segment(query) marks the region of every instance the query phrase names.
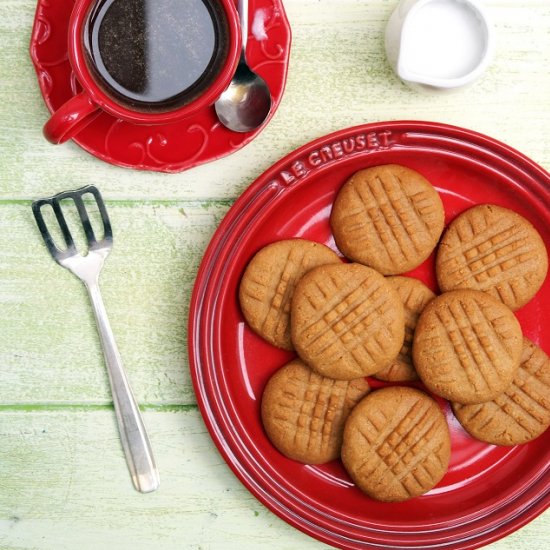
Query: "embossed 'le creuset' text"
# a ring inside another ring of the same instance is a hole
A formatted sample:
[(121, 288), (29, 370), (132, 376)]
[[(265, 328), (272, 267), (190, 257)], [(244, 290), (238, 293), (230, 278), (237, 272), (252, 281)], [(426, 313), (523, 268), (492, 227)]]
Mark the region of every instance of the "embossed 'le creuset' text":
[(293, 185), (297, 181), (313, 171), (339, 159), (366, 151), (384, 149), (389, 147), (393, 144), (391, 131), (381, 131), (379, 132), (361, 133), (329, 143), (318, 148), (305, 153), (304, 157), (295, 161), (284, 169), (279, 171), (276, 176), (269, 183), (287, 186)]

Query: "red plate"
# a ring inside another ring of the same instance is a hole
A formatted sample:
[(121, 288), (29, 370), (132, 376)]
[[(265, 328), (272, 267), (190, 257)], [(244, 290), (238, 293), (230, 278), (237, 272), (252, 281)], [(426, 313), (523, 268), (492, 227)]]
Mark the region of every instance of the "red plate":
[[(244, 268), (255, 252), (270, 242), (290, 237), (303, 237), (333, 246), (328, 220), (335, 194), (349, 175), (362, 168), (385, 163), (398, 163), (419, 171), (437, 187), (446, 209), (447, 222), (473, 204), (490, 202), (514, 209), (535, 224), (550, 251), (550, 175), (520, 153), (494, 140), (467, 130), (434, 123), (410, 122), (391, 122), (359, 126), (329, 135), (300, 148), (277, 163), (253, 183), (229, 211), (209, 245), (197, 277), (190, 310), (189, 339), (191, 372), (200, 409), (210, 433), (224, 458), (245, 486), (264, 504), (289, 523), (320, 540), (342, 548), (475, 548), (500, 538), (522, 526), (548, 507), (550, 500), (550, 430), (529, 444), (508, 448), (488, 445), (473, 439), (462, 430), (445, 403), (452, 439), (452, 456), (449, 470), (438, 486), (424, 496), (403, 503), (391, 504), (373, 501), (355, 488), (338, 460), (322, 466), (305, 466), (284, 457), (270, 444), (262, 428), (259, 412), (262, 390), (269, 376), (293, 355), (271, 346), (247, 329), (239, 308), (236, 293)], [(548, 279), (535, 298), (517, 313), (526, 335), (550, 352), (550, 283)], [(435, 289), (433, 256), (412, 273)]]

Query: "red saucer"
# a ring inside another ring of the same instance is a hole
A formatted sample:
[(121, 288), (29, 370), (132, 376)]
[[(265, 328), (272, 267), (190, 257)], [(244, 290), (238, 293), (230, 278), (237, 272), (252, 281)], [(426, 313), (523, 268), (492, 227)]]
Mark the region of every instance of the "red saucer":
[[(550, 430), (526, 445), (502, 447), (485, 444), (470, 437), (455, 420), (448, 404), (442, 400), (451, 432), (452, 455), (448, 473), (428, 494), (399, 504), (373, 501), (354, 486), (339, 460), (321, 466), (307, 466), (285, 458), (271, 445), (263, 430), (259, 412), (262, 392), (269, 377), (294, 355), (269, 345), (248, 328), (238, 307), (238, 286), (247, 263), (260, 248), (273, 241), (300, 236), (335, 247), (328, 222), (336, 192), (351, 174), (364, 167), (397, 162), (420, 172), (436, 186), (444, 204), (447, 223), (472, 204), (491, 202), (513, 209), (534, 223), (550, 252), (550, 175), (523, 155), (501, 143), (471, 131), (435, 123), (409, 122), (388, 122), (355, 127), (331, 134), (304, 146), (277, 162), (251, 185), (228, 212), (207, 249), (197, 277), (190, 308), (188, 337), (191, 373), (200, 409), (213, 439), (229, 466), (244, 484), (263, 503), (290, 524), (327, 543), (345, 549), (473, 549), (503, 537), (542, 513), (550, 505)], [(535, 297), (516, 313), (525, 335), (550, 354), (550, 276)], [(433, 256), (411, 273), (436, 290)], [(370, 378), (374, 388), (385, 384)]]
[[(88, 152), (106, 162), (125, 167), (166, 172), (178, 172), (225, 156), (243, 147), (261, 131), (263, 126), (252, 132), (234, 133), (220, 124), (211, 106), (193, 116), (176, 123), (152, 126), (140, 126), (123, 121), (103, 112), (74, 138), (75, 142)], [(52, 112), (81, 90), (73, 74), (67, 56), (68, 21), (75, 0), (38, 0), (30, 46), (30, 53), (38, 78), (41, 91), (48, 109)], [(265, 79), (271, 91), (273, 102), (270, 117), (275, 113), (282, 97), (285, 85), (290, 51), (291, 31), (281, 0), (250, 0), (249, 24), (250, 30), (246, 57), (253, 70)]]

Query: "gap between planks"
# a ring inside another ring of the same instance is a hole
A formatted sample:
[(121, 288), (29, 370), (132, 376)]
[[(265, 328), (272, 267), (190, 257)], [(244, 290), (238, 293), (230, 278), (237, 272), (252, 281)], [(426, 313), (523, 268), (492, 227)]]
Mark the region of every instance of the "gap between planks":
[[(46, 412), (69, 411), (99, 411), (114, 410), (114, 403), (106, 403), (102, 404), (98, 403), (81, 404), (61, 403), (32, 403), (26, 404), (9, 403), (5, 404), (0, 404), (0, 413), (5, 412)], [(198, 410), (198, 405), (194, 404), (183, 404), (170, 403), (166, 404), (140, 404), (138, 408), (142, 411), (165, 412), (189, 412)]]
[[(237, 198), (212, 198), (174, 199), (126, 199), (122, 199), (112, 198), (108, 199), (104, 197), (105, 205), (120, 206), (179, 206), (183, 204), (193, 206), (205, 207), (206, 206), (231, 206)], [(26, 205), (31, 206), (32, 202), (39, 197), (26, 199), (22, 198), (0, 198), (0, 206), (19, 205)]]

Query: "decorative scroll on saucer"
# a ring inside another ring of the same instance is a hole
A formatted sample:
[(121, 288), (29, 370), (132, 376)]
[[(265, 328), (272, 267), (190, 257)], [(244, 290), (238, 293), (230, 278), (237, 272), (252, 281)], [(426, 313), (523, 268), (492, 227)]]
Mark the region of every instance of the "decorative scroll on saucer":
[[(253, 139), (262, 129), (240, 134), (230, 131), (218, 121), (212, 105), (191, 116), (175, 123), (151, 126), (136, 125), (116, 118), (103, 111), (73, 139), (81, 147), (98, 158), (115, 165), (138, 169), (168, 172), (178, 172), (225, 156), (241, 148)], [(67, 39), (69, 19), (73, 5), (73, 0), (38, 0), (30, 46), (30, 53), (38, 78), (40, 89), (48, 109), (53, 112), (73, 96), (80, 92), (80, 86), (72, 72), (67, 53)], [(281, 0), (250, 0), (250, 27), (247, 51), (247, 58), (252, 69), (265, 79), (271, 91), (273, 102), (270, 117), (274, 114), (281, 100), (285, 85), (290, 51), (291, 31)]]

